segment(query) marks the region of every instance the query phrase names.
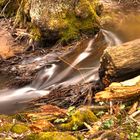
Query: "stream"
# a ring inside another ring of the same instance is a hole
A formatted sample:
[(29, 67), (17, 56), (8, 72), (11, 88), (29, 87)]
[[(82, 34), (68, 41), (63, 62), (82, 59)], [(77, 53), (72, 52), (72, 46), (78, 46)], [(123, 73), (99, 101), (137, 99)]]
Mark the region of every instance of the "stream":
[[(45, 68), (39, 72), (34, 80), (30, 85), (20, 89), (12, 90), (4, 90), (0, 92), (0, 112), (3, 113), (12, 113), (16, 111), (20, 110), (25, 107), (26, 103), (24, 105), (24, 102), (26, 102), (32, 99), (43, 96), (49, 94), (49, 93), (52, 89), (57, 88), (60, 86), (65, 86), (77, 84), (87, 83), (93, 81), (97, 81), (99, 78), (98, 74), (98, 70), (100, 65), (100, 58), (106, 48), (111, 46), (118, 45), (122, 43), (121, 41), (116, 35), (109, 31), (105, 30), (102, 29), (94, 38), (84, 40), (82, 43), (75, 47), (72, 51), (67, 54), (63, 56), (58, 58), (52, 62), (48, 63), (46, 68)], [(41, 61), (47, 56), (42, 56), (44, 57), (40, 57), (34, 58), (35, 59), (29, 61), (23, 62), (23, 65), (28, 63), (32, 63), (38, 60), (41, 64)]]
[[(63, 56), (57, 56), (53, 61), (48, 63), (46, 67), (38, 73), (36, 77), (31, 84), (25, 87), (18, 89), (5, 89), (0, 91), (0, 113), (4, 113), (8, 114), (17, 112), (22, 110), (26, 106), (26, 102), (31, 100), (48, 94), (51, 90), (60, 86), (66, 86), (70, 85), (86, 83), (99, 80), (98, 70), (100, 65), (100, 58), (107, 47), (112, 47), (120, 44), (140, 37), (140, 14), (135, 14), (135, 12), (131, 12), (127, 13), (125, 11), (119, 15), (122, 16), (123, 14), (123, 18), (119, 18), (115, 19), (108, 23), (104, 25), (104, 29), (101, 29), (99, 33), (93, 38), (90, 38), (82, 41), (79, 45), (75, 46), (73, 50)], [(29, 60), (22, 63), (25, 64), (37, 62), (42, 63), (45, 58), (52, 54), (47, 54), (47, 55)]]

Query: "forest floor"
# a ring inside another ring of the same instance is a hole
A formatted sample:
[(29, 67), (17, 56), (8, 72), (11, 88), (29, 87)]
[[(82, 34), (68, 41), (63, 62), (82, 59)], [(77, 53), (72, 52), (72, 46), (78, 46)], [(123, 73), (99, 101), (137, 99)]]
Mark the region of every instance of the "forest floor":
[[(38, 140), (50, 139), (53, 140), (65, 139), (74, 140), (106, 140), (104, 139), (113, 140), (126, 140), (128, 139), (133, 140), (137, 140), (140, 138), (139, 117), (139, 100), (135, 98), (131, 100), (127, 100), (123, 96), (121, 101), (118, 100), (114, 102), (100, 99), (103, 95), (99, 93), (95, 97), (101, 101), (96, 102), (94, 96), (96, 92), (100, 91), (100, 85), (91, 83), (88, 84), (70, 86), (65, 88), (61, 87), (52, 91), (48, 96), (34, 100), (30, 102), (30, 108), (22, 113), (18, 113), (13, 115), (0, 115), (0, 136), (2, 140), (3, 138), (13, 140), (13, 139)], [(0, 41), (3, 47), (0, 48), (1, 62), (1, 74), (9, 72), (9, 74), (13, 76), (12, 82), (7, 80), (8, 78), (6, 77), (2, 85), (9, 87), (9, 82), (11, 86), (20, 87), (25, 85), (29, 83), (34, 79), (35, 75), (28, 73), (29, 75), (23, 76), (25, 72), (25, 69), (19, 73), (19, 69), (14, 70), (14, 72), (10, 72), (9, 68), (15, 65), (19, 65), (23, 59), (30, 57), (40, 56), (52, 51), (61, 54), (66, 52), (66, 50), (71, 50), (71, 47), (65, 48), (61, 46), (56, 46), (52, 49), (41, 49), (25, 51), (25, 47), (21, 47), (15, 40), (8, 31), (9, 30), (2, 21), (3, 25), (0, 31)], [(34, 72), (32, 73), (36, 74), (41, 68), (35, 70), (36, 65), (33, 66)], [(18, 75), (22, 77), (19, 81), (13, 78)], [(109, 98), (105, 94), (104, 98)], [(109, 95), (110, 99), (113, 96)], [(139, 91), (139, 85), (137, 89)], [(51, 59), (55, 59), (55, 57)]]
[[(97, 93), (103, 88), (98, 84), (89, 83), (87, 84), (70, 86), (65, 88), (61, 87), (52, 91), (50, 95), (45, 97), (34, 100), (30, 102), (31, 107), (27, 110), (23, 112), (17, 113), (13, 115), (0, 115), (0, 140), (14, 140), (12, 139), (21, 140), (140, 140), (140, 128), (139, 113), (140, 115), (139, 106), (139, 96), (128, 100), (122, 97), (122, 100), (101, 100), (94, 101), (103, 94)], [(3, 82), (0, 83), (0, 88), (15, 87), (21, 87), (28, 84), (35, 78), (36, 74), (40, 69), (44, 67), (46, 63), (37, 69), (35, 69), (38, 64), (32, 65), (28, 67), (24, 69), (20, 69), (16, 66), (20, 66), (22, 61), (27, 58), (32, 57), (41, 56), (46, 54), (52, 51), (54, 54), (50, 61), (56, 58), (56, 54), (62, 54), (72, 49), (72, 45), (65, 47), (61, 46), (60, 44), (50, 49), (46, 48), (35, 48), (35, 51), (32, 47), (28, 48), (24, 45), (27, 40), (22, 38), (24, 37), (20, 35), (27, 31), (16, 29), (18, 30), (12, 30), (12, 21), (8, 21), (0, 18), (0, 45), (1, 43), (0, 52), (0, 70), (1, 78), (0, 78)], [(105, 96), (103, 98), (113, 98), (112, 95), (114, 89), (111, 88), (112, 85), (108, 88), (104, 90), (111, 93), (109, 97)], [(137, 89), (139, 95), (140, 91), (139, 86), (140, 80), (138, 76), (135, 88)], [(117, 88), (119, 83), (114, 83), (113, 87)], [(29, 71), (29, 67), (33, 67), (31, 71)], [(21, 39), (25, 40), (20, 44)], [(15, 66), (16, 69), (11, 69)], [(126, 89), (124, 86), (122, 90)], [(19, 79), (16, 78), (18, 75)], [(95, 92), (97, 94), (95, 97)]]

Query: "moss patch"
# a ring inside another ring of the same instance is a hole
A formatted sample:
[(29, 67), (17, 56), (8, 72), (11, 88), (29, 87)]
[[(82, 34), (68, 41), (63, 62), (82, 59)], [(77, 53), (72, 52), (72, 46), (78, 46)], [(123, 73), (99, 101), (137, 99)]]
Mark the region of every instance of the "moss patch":
[(50, 0), (46, 1), (40, 0), (39, 1), (35, 0), (35, 1), (31, 3), (31, 7), (30, 14), (32, 21), (35, 24), (39, 27), (40, 27), (43, 34), (48, 40), (52, 40), (52, 38), (57, 41), (59, 38), (60, 42), (65, 42), (67, 42), (66, 43), (73, 40), (78, 39), (84, 34), (89, 35), (93, 35), (97, 32), (96, 29), (99, 29), (99, 24), (98, 20), (99, 18), (96, 11), (96, 8), (98, 4), (98, 0), (81, 0), (77, 1), (71, 0), (66, 2), (57, 0), (55, 2)]
[(70, 122), (63, 124), (59, 125), (58, 127), (62, 130), (66, 131), (67, 130), (78, 130), (83, 128), (84, 127), (84, 123), (86, 123), (90, 124), (98, 120), (97, 119), (97, 118), (91, 110), (84, 108), (82, 108), (78, 110), (72, 115), (71, 120)]
[(30, 130), (29, 129), (26, 125), (22, 124), (17, 124), (15, 125), (11, 123), (5, 123), (4, 125), (0, 127), (0, 131), (1, 133), (4, 132), (10, 132), (10, 131), (14, 133), (21, 134), (26, 132)]
[(25, 133), (25, 132), (29, 131), (29, 128), (25, 125), (21, 124), (17, 124), (13, 126), (11, 130), (11, 132), (19, 134)]
[(27, 136), (25, 140), (76, 140), (78, 139), (73, 136), (66, 133), (60, 132), (47, 132), (45, 133), (36, 134), (32, 134), (28, 136)]
[(31, 37), (34, 41), (38, 41), (41, 40), (41, 33), (40, 28), (39, 28), (35, 25), (32, 24), (30, 28), (30, 31)]
[(4, 125), (0, 127), (0, 131), (1, 133), (4, 132), (9, 132), (11, 129), (13, 125), (14, 124), (6, 123)]
[[(88, 0), (80, 0), (72, 11), (70, 11), (67, 13), (66, 14), (63, 22), (66, 24), (66, 28), (61, 31), (60, 33), (62, 37), (61, 41), (63, 41), (67, 42), (67, 41), (79, 38), (82, 34), (87, 34), (87, 35), (91, 34), (95, 34), (95, 31), (98, 26), (99, 26), (98, 21), (98, 15), (96, 13), (96, 6), (97, 2), (92, 2)], [(84, 14), (83, 12), (84, 10)]]

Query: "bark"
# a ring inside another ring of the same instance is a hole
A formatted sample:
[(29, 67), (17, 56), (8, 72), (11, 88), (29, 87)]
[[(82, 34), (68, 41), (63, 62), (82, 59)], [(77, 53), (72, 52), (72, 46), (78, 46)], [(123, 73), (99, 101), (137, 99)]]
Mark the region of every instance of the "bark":
[(125, 43), (119, 46), (110, 47), (106, 49), (101, 59), (100, 73), (100, 77), (105, 84), (108, 80), (109, 82), (116, 81), (120, 81), (125, 80), (131, 78), (140, 74), (140, 39), (138, 39), (133, 41)]
[(103, 91), (99, 92), (95, 95), (95, 99), (98, 101), (110, 101), (117, 100), (117, 101), (119, 100), (124, 101), (133, 99), (139, 96), (140, 96), (140, 75), (134, 78), (123, 82), (117, 83), (118, 82), (114, 83), (116, 82), (113, 83)]

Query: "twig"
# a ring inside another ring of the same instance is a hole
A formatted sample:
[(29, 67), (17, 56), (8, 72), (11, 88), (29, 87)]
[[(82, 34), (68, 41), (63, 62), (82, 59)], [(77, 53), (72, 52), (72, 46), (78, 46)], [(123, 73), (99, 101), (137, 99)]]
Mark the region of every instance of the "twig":
[(62, 60), (63, 62), (67, 64), (72, 68), (78, 71), (82, 78), (84, 82), (85, 84), (86, 82), (86, 81), (83, 75), (79, 69), (77, 68), (75, 67), (77, 66), (74, 66), (65, 60), (61, 57), (58, 56), (58, 59)]
[(120, 139), (120, 138), (118, 134), (111, 131), (106, 131), (102, 134), (101, 135), (98, 140), (103, 140), (109, 138), (113, 137), (111, 138), (118, 140)]
[(110, 104), (110, 114), (113, 114), (113, 107), (112, 109), (113, 105), (113, 102), (111, 100), (109, 104)]
[(87, 127), (85, 128), (88, 128), (91, 132), (93, 128), (88, 124), (85, 122), (84, 121), (84, 125)]
[(135, 112), (128, 117), (133, 118), (140, 114), (140, 110), (139, 110)]

